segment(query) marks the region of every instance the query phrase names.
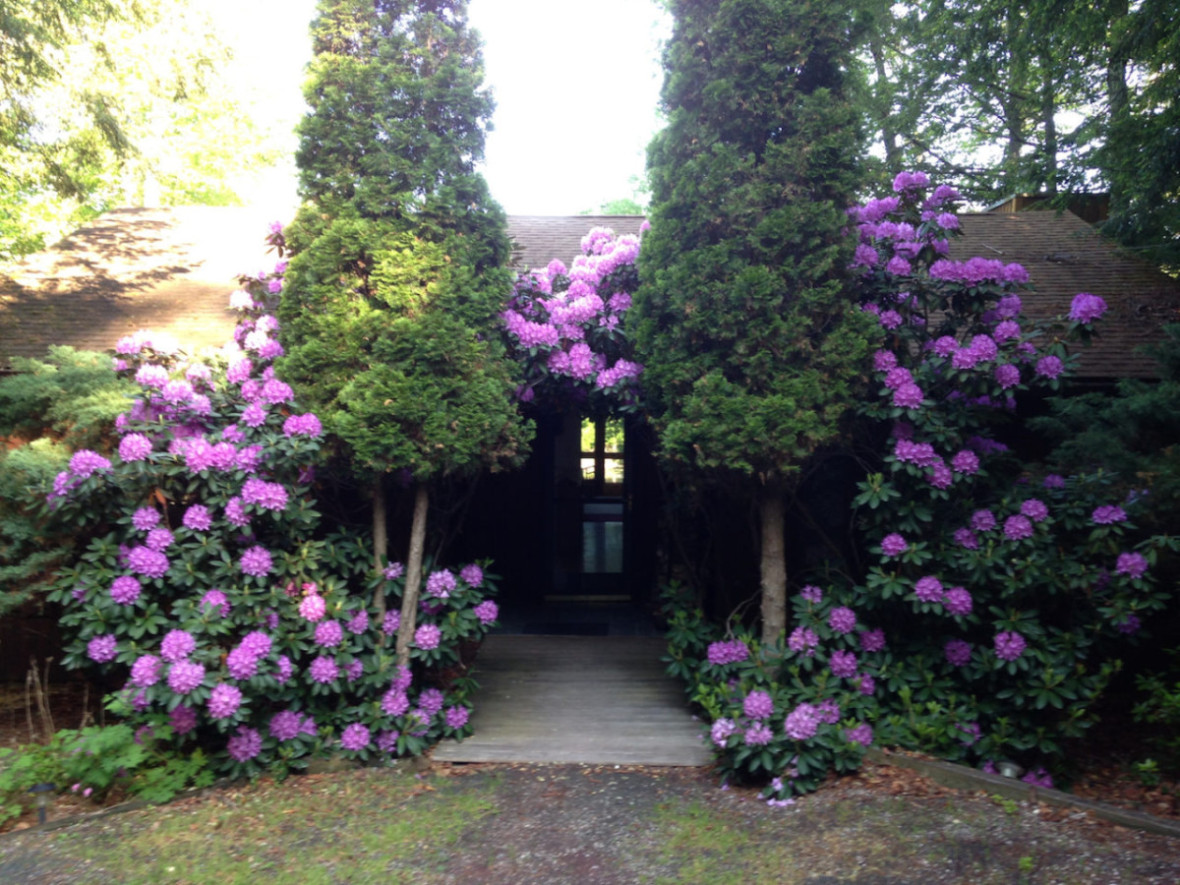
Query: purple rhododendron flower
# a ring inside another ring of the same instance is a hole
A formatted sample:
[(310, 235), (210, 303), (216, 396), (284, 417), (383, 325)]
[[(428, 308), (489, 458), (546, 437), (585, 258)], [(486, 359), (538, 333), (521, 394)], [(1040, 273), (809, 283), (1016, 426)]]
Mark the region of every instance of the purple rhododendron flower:
[(1025, 774), (1020, 781), (1039, 787), (1049, 789), (1053, 789), (1054, 785), (1052, 778), (1043, 766), (1038, 768)]
[(152, 550), (161, 552), (168, 548), (174, 541), (173, 535), (167, 528), (157, 527), (150, 531), (145, 541), (145, 546)]
[(1069, 315), (1071, 321), (1084, 324), (1093, 322), (1104, 314), (1107, 308), (1106, 302), (1099, 296), (1088, 293), (1080, 293), (1073, 298)]
[(255, 757), (261, 752), (262, 746), (261, 735), (254, 729), (244, 726), (239, 726), (236, 735), (227, 741), (227, 752), (236, 762), (243, 763)]
[(1118, 557), (1116, 567), (1116, 574), (1126, 575), (1134, 579), (1141, 578), (1148, 568), (1148, 563), (1145, 557), (1137, 552), (1123, 552)]
[(339, 645), (343, 639), (343, 629), (338, 621), (332, 620), (324, 620), (317, 624), (314, 634), (316, 643), (322, 647), (331, 648)]
[(840, 708), (836, 701), (829, 699), (824, 699), (818, 706), (818, 714), (821, 722), (828, 724), (834, 724), (838, 722), (840, 718)]
[(1007, 539), (1013, 541), (1025, 539), (1032, 537), (1034, 531), (1032, 523), (1029, 518), (1021, 514), (1015, 514), (1006, 519), (1004, 525), (1004, 534)]
[(904, 552), (908, 549), (908, 544), (902, 535), (895, 533), (891, 533), (882, 540), (881, 545), (883, 554), (890, 557), (897, 556)]
[(723, 747), (727, 744), (728, 738), (737, 732), (737, 725), (733, 720), (726, 718), (715, 720), (711, 727), (711, 739), (716, 746)]
[(197, 715), (194, 708), (181, 704), (172, 710), (170, 716), (170, 724), (175, 735), (183, 735), (194, 730), (197, 724)]
[(969, 592), (964, 587), (953, 587), (947, 591), (942, 600), (944, 607), (949, 614), (956, 616), (964, 616), (970, 614), (973, 608), (973, 601)]
[(425, 650), (431, 650), (437, 648), (441, 639), (441, 631), (438, 626), (431, 624), (424, 624), (416, 629), (414, 636), (414, 643), (416, 647)]
[(816, 707), (807, 703), (801, 703), (785, 718), (784, 729), (787, 736), (795, 740), (807, 740), (815, 736), (821, 721)]
[(707, 657), (710, 664), (717, 666), (744, 661), (749, 657), (749, 649), (742, 640), (736, 640), (714, 642), (708, 646)]
[(1049, 513), (1047, 505), (1038, 499), (1029, 499), (1022, 502), (1020, 509), (1021, 514), (1036, 522), (1042, 521), (1048, 517)]
[(861, 648), (866, 652), (877, 652), (883, 650), (886, 643), (884, 631), (878, 628), (873, 630), (859, 632), (858, 637)]
[(135, 546), (128, 552), (128, 565), (133, 571), (151, 578), (160, 579), (166, 574), (170, 566), (169, 560), (162, 552), (154, 550), (146, 546)]
[(493, 600), (485, 600), (474, 607), (473, 611), (481, 625), (486, 626), (495, 622), (498, 617), (498, 606)]
[(327, 684), (337, 679), (339, 675), (339, 671), (335, 659), (330, 656), (325, 656), (321, 655), (313, 660), (309, 667), (309, 673), (313, 681), (322, 684)]
[(250, 520), (249, 516), (245, 511), (243, 501), (239, 496), (235, 496), (226, 501), (225, 512), (226, 519), (232, 524), (240, 528), (248, 527)]
[(801, 590), (800, 595), (804, 600), (814, 604), (818, 604), (822, 602), (823, 594), (819, 587), (812, 585), (805, 585)]
[(896, 367), (898, 364), (896, 355), (892, 351), (880, 349), (874, 353), (874, 368), (878, 371), (888, 371)]
[(431, 572), (427, 579), (425, 587), (427, 595), (438, 598), (447, 599), (456, 586), (456, 580), (454, 574), (447, 569)]
[(290, 710), (284, 710), (277, 713), (271, 718), (268, 729), (271, 736), (280, 741), (292, 740), (299, 735), (301, 718), (297, 712)]
[(326, 604), (322, 597), (315, 593), (308, 593), (301, 601), (299, 607), (299, 614), (308, 621), (314, 622), (318, 621), (326, 615)]
[(382, 632), (386, 635), (392, 635), (398, 632), (400, 625), (400, 612), (395, 610), (388, 610), (384, 617), (382, 625)]
[(484, 577), (482, 569), (478, 564), (472, 563), (461, 568), (459, 577), (470, 587), (477, 588), (483, 583)]
[(120, 605), (131, 605), (140, 597), (142, 587), (139, 581), (134, 576), (120, 576), (113, 581), (110, 590), (111, 599)]
[(973, 550), (978, 549), (979, 545), (978, 539), (973, 531), (966, 527), (961, 527), (955, 531), (953, 536), (956, 543), (964, 548)]
[(994, 376), (997, 383), (1002, 389), (1007, 390), (1019, 384), (1020, 380), (1020, 372), (1018, 367), (1010, 363), (1005, 363), (997, 366), (994, 372)]
[(80, 479), (86, 478), (98, 471), (110, 470), (111, 462), (97, 453), (90, 450), (83, 449), (75, 453), (69, 461), (69, 473)]
[(938, 578), (933, 576), (924, 576), (915, 583), (915, 595), (920, 601), (928, 603), (938, 602), (942, 600), (944, 593), (943, 586)]
[(240, 681), (252, 678), (257, 673), (258, 657), (240, 645), (230, 651), (226, 658), (226, 667), (231, 677)]
[(1042, 485), (1047, 489), (1063, 489), (1066, 484), (1064, 477), (1056, 474), (1048, 474), (1044, 479)]
[(242, 701), (242, 692), (235, 686), (224, 683), (219, 683), (213, 688), (208, 701), (208, 710), (213, 719), (224, 719), (233, 716), (237, 711)]
[(977, 510), (973, 515), (970, 521), (970, 525), (971, 529), (977, 532), (985, 532), (995, 528), (997, 524), (995, 517), (989, 510)]
[(886, 388), (895, 391), (906, 384), (914, 384), (912, 375), (909, 369), (905, 367), (897, 366), (888, 371), (884, 380), (884, 384)]
[(185, 660), (180, 660), (172, 664), (168, 676), (168, 685), (177, 694), (187, 694), (196, 688), (203, 682), (205, 675), (205, 669), (202, 664)]
[(773, 738), (773, 732), (769, 726), (763, 721), (756, 721), (747, 728), (744, 735), (744, 741), (747, 745), (754, 746), (762, 746), (770, 743)]
[(245, 574), (257, 577), (264, 577), (271, 572), (273, 566), (271, 554), (265, 548), (256, 545), (243, 553), (239, 562), (240, 570)]
[(977, 473), (980, 465), (979, 459), (975, 452), (965, 449), (956, 453), (951, 462), (952, 469), (956, 472), (970, 475)]
[(808, 657), (814, 656), (819, 640), (817, 634), (809, 628), (800, 626), (793, 630), (788, 639), (788, 646), (792, 651), (799, 652)]
[(87, 646), (87, 653), (89, 658), (98, 663), (109, 662), (115, 658), (117, 651), (117, 637), (113, 634), (104, 634), (91, 639)]
[(469, 711), (467, 707), (461, 706), (454, 706), (447, 708), (445, 716), (446, 725), (452, 729), (461, 729), (467, 724), (469, 717)]
[(390, 563), (383, 569), (383, 575), (386, 580), (395, 580), (401, 577), (404, 573), (404, 564), (400, 563)]
[(151, 452), (153, 447), (148, 437), (139, 433), (132, 433), (125, 436), (120, 442), (118, 451), (121, 459), (125, 462), (131, 463), (146, 459)]
[(366, 610), (362, 609), (354, 615), (346, 622), (345, 626), (348, 631), (356, 636), (364, 633), (368, 630), (369, 624), (369, 614)]
[(848, 607), (841, 606), (832, 609), (828, 617), (828, 625), (835, 632), (842, 635), (850, 633), (855, 629), (856, 623), (856, 614)]
[(1039, 359), (1035, 366), (1035, 370), (1038, 376), (1050, 379), (1054, 379), (1060, 376), (1064, 370), (1064, 365), (1061, 359), (1054, 355), (1048, 355)]
[(834, 675), (841, 678), (853, 678), (856, 674), (858, 667), (858, 661), (856, 655), (849, 651), (837, 650), (832, 652), (829, 661), (829, 668)]
[(285, 684), (291, 677), (294, 671), (294, 667), (290, 659), (285, 655), (279, 655), (277, 661), (277, 673), (275, 677), (277, 682), (281, 685)]
[(954, 666), (964, 666), (969, 663), (972, 655), (972, 647), (966, 642), (959, 639), (952, 639), (947, 642), (944, 647), (944, 654), (947, 661)]
[(1022, 635), (1014, 631), (1004, 631), (996, 635), (994, 642), (996, 657), (1006, 661), (1014, 661), (1022, 655), (1027, 645)]
[(366, 749), (371, 742), (371, 734), (369, 729), (361, 723), (352, 723), (345, 728), (339, 741), (344, 750), (356, 752)]
[(222, 617), (228, 616), (231, 608), (228, 598), (224, 592), (218, 589), (211, 589), (203, 595), (200, 603), (200, 607), (210, 606), (216, 609)]
[(1131, 635), (1138, 631), (1141, 627), (1141, 622), (1137, 615), (1133, 614), (1128, 614), (1125, 619), (1117, 624), (1117, 628), (1120, 633)]
[(381, 702), (381, 708), (387, 715), (394, 716), (400, 716), (406, 713), (410, 707), (410, 703), (405, 691), (397, 688), (391, 688), (384, 695)]
[(873, 742), (874, 737), (872, 727), (865, 723), (862, 724), (846, 731), (845, 736), (848, 742), (861, 744), (862, 746), (869, 747)]
[(257, 478), (250, 478), (243, 484), (241, 498), (244, 504), (253, 504), (265, 509), (278, 512), (285, 510), (288, 504), (288, 494), (286, 490), (281, 484), (268, 482)]
[(419, 707), (430, 717), (432, 717), (442, 710), (445, 703), (445, 695), (441, 690), (432, 688), (424, 690), (419, 698)]
[(322, 435), (322, 425), (319, 418), (314, 413), (307, 413), (302, 415), (291, 415), (284, 422), (283, 429), (284, 435), (288, 437), (297, 436), (306, 436), (314, 438)]
[(132, 524), (137, 530), (146, 532), (157, 526), (161, 519), (161, 515), (155, 508), (149, 507), (136, 509), (132, 516)]
[(937, 488), (942, 489), (948, 488), (953, 482), (953, 474), (951, 470), (942, 460), (934, 464), (928, 479), (931, 484)]
[(161, 660), (155, 655), (145, 654), (138, 658), (132, 666), (130, 680), (133, 685), (144, 688), (154, 685), (160, 680)]
[(161, 655), (164, 660), (173, 663), (185, 660), (196, 649), (196, 641), (192, 634), (182, 629), (173, 629), (166, 634), (161, 643)]
[(747, 695), (743, 703), (743, 712), (751, 719), (764, 719), (769, 717), (773, 714), (774, 706), (771, 696), (767, 692), (760, 690), (754, 690)]
[(1125, 511), (1120, 507), (1116, 505), (1104, 505), (1095, 509), (1092, 514), (1092, 520), (1095, 525), (1107, 525), (1125, 521), (1127, 518)]
[(212, 518), (209, 509), (205, 505), (197, 504), (187, 507), (181, 523), (187, 528), (194, 531), (206, 531), (212, 526)]

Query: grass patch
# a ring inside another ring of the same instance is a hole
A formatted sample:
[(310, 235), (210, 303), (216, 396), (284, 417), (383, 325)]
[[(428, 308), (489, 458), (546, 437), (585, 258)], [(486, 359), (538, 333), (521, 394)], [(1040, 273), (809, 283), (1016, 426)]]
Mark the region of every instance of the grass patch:
[(202, 800), (194, 807), (181, 803), (156, 809), (147, 828), (135, 815), (112, 819), (100, 843), (89, 839), (61, 843), (58, 847), (103, 868), (120, 870), (120, 880), (127, 883), (214, 883), (220, 885), (265, 881), (270, 885), (317, 885), (338, 882), (430, 882), (445, 866), (450, 850), (469, 828), (496, 811), (491, 783), (479, 791), (445, 782), (421, 780), (410, 773), (385, 769), (321, 777), (292, 778), (280, 786), (264, 782)]

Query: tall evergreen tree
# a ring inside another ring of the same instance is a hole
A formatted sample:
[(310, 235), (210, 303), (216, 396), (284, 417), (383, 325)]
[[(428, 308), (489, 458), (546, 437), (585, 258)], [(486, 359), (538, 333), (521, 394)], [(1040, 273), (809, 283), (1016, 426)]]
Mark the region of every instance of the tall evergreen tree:
[(518, 462), (526, 452), (530, 429), (519, 417), (511, 398), (514, 385), (493, 325), (511, 284), (504, 264), (509, 254), (504, 217), (474, 166), (481, 156), (492, 102), (484, 88), (478, 38), (468, 27), (464, 0), (322, 0), (312, 28), (314, 54), (306, 96), (311, 108), (300, 128), (299, 168), (303, 207), (286, 235), (293, 254), (279, 311), (287, 354), (281, 368), (300, 386), (359, 473), (373, 478), (374, 543), (378, 567), (385, 559), (384, 475), (397, 470), (417, 483), (398, 654), (405, 664), (413, 634), (431, 480)]
[(785, 628), (784, 498), (811, 453), (840, 437), (842, 420), (856, 400), (876, 333), (871, 319), (852, 302), (845, 279), (852, 248), (845, 211), (854, 198), (861, 145), (856, 110), (845, 94), (845, 76), (851, 60), (852, 4), (837, 0), (673, 0), (674, 31), (665, 53), (666, 80), (661, 97), (669, 123), (648, 148), (653, 201), (651, 224), (640, 259), (642, 285), (636, 299), (638, 346), (662, 459), (707, 476), (745, 483), (757, 498), (761, 524), (761, 585), (764, 640), (777, 641)]

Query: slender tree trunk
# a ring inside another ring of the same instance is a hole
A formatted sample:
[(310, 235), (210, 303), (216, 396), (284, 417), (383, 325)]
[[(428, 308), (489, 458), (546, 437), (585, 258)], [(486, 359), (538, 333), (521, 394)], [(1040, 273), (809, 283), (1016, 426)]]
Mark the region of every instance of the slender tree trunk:
[[(1129, 103), (1129, 88), (1127, 82), (1127, 53), (1124, 46), (1118, 44), (1114, 35), (1117, 24), (1129, 14), (1128, 0), (1113, 0), (1109, 9), (1108, 37), (1109, 53), (1105, 75), (1108, 109), (1106, 140), (1109, 144), (1112, 131), (1116, 130), (1125, 120)], [(1112, 216), (1125, 210), (1125, 190), (1120, 176), (1109, 168), (1105, 170), (1110, 192), (1110, 209)]]
[(421, 580), (426, 524), (429, 502), (429, 487), (423, 482), (418, 484), (416, 491), (405, 584), (401, 610), (396, 652), (398, 666), (403, 667), (409, 664), (410, 648), (416, 628), (416, 617), (419, 601), (419, 592)]
[(891, 175), (901, 171), (900, 167), (897, 134), (892, 121), (892, 84), (884, 57), (884, 48), (877, 34), (869, 42), (869, 50), (874, 63), (875, 72), (877, 77), (875, 98), (878, 102), (879, 123), (885, 152), (886, 168)]
[(765, 647), (781, 639), (786, 629), (786, 585), (787, 581), (784, 540), (784, 505), (782, 491), (773, 484), (762, 487), (759, 504), (761, 528), (761, 556), (760, 565), (762, 602), (761, 606), (762, 622), (762, 642)]
[(1055, 121), (1056, 103), (1055, 81), (1053, 75), (1054, 66), (1051, 51), (1047, 45), (1043, 45), (1041, 52), (1042, 81), (1041, 88), (1041, 113), (1044, 136), (1043, 149), (1045, 158), (1043, 187), (1047, 194), (1054, 195), (1058, 192), (1058, 135)]
[[(374, 482), (372, 506), (372, 527), (374, 558), (374, 570), (380, 576), (387, 562), (388, 554), (387, 508), (386, 503), (384, 474), (378, 474)], [(381, 582), (375, 592), (374, 602), (379, 618), (383, 618), (386, 610), (384, 582)]]

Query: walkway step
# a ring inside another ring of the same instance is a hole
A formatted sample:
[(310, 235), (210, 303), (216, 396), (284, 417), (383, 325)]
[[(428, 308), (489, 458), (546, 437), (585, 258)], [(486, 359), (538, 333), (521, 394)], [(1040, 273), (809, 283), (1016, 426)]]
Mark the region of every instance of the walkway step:
[(607, 636), (603, 637), (515, 635), (495, 634), (486, 638), (477, 658), (474, 675), (480, 686), (473, 699), (472, 736), (461, 742), (444, 740), (434, 751), (433, 759), (450, 762), (485, 762), (635, 764), (694, 766), (708, 765), (712, 757), (702, 738), (701, 724), (689, 713), (681, 686), (663, 671), (664, 640), (652, 637)]

